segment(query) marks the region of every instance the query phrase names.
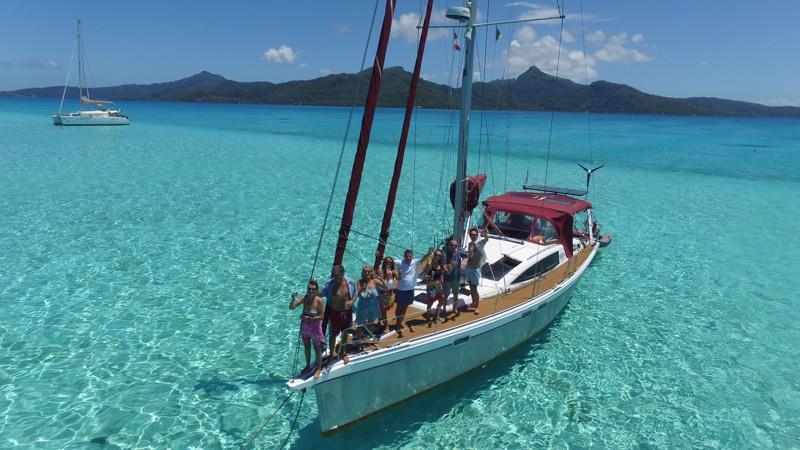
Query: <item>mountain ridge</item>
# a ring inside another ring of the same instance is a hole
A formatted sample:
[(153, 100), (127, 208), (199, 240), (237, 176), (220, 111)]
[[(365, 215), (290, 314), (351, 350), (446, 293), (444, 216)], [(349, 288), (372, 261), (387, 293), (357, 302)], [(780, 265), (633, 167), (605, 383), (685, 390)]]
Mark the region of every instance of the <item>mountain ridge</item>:
[[(762, 117), (800, 117), (800, 108), (789, 106), (771, 107), (755, 103), (711, 97), (670, 98), (646, 93), (627, 85), (600, 80), (585, 86), (561, 77), (557, 79), (535, 67), (531, 67), (515, 79), (476, 82), (473, 86), (473, 104), (476, 108), (533, 111), (546, 111), (651, 114)], [(149, 84), (129, 84), (91, 89), (92, 97), (113, 100), (145, 100), (189, 102), (348, 106), (354, 102), (359, 105), (365, 96), (371, 70), (353, 74), (343, 73), (326, 75), (318, 78), (275, 83), (263, 81), (239, 82), (205, 71), (174, 81)], [(405, 107), (411, 74), (400, 67), (389, 67), (384, 70), (379, 105), (385, 107)], [(417, 106), (428, 108), (458, 108), (459, 90), (421, 78), (418, 89)], [(1, 92), (0, 97), (62, 97), (63, 85)], [(69, 87), (66, 95), (70, 98), (77, 98), (77, 87)], [(354, 95), (354, 89), (358, 84), (359, 92)]]

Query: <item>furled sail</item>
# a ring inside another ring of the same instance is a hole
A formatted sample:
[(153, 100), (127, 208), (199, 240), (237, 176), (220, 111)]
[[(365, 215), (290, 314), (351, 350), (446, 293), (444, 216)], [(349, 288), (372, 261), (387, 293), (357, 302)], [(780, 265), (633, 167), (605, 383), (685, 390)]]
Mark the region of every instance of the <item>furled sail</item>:
[(81, 96), (81, 104), (85, 104), (104, 105), (110, 105), (114, 103), (110, 101), (97, 100), (93, 99), (91, 99), (86, 96)]

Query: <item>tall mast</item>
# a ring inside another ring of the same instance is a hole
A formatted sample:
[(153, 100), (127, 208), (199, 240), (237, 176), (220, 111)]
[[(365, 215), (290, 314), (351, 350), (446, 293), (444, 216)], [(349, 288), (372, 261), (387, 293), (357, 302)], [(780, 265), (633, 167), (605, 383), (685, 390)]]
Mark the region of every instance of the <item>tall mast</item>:
[(469, 125), (473, 78), (475, 15), (477, 0), (467, 0), (465, 5), (469, 12), (464, 29), (465, 45), (465, 61), (462, 79), (459, 138), (456, 178), (455, 183), (455, 196), (453, 238), (461, 245), (464, 237), (466, 219), (466, 212), (464, 207), (467, 183), (466, 177), (469, 136)]
[(420, 76), (421, 66), (425, 48), (432, 11), (433, 0), (428, 0), (425, 16), (418, 45), (418, 51), (409, 91), (402, 130), (398, 146), (394, 168), (386, 203), (374, 266), (377, 268), (384, 255), (385, 247), (388, 240), (393, 210), (403, 164), (404, 156), (411, 119), (413, 113), (417, 88)]
[(387, 0), (385, 13), (369, 85), (367, 98), (362, 119), (361, 130), (353, 165), (338, 238), (333, 265), (338, 265), (342, 263), (353, 219), (355, 206), (359, 191), (365, 159), (380, 88), (384, 62), (392, 24), (392, 18), (396, 0)]
[(79, 101), (82, 106), (82, 100), (84, 83), (83, 62), (82, 64), (83, 50), (83, 46), (81, 34), (81, 21), (82, 20), (78, 19), (77, 24), (77, 32), (78, 58), (78, 74), (79, 96)]

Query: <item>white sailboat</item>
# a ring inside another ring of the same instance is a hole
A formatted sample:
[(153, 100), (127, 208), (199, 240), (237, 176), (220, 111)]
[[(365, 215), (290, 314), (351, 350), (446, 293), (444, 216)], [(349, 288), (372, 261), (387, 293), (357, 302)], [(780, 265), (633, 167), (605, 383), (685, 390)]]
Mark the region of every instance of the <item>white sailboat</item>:
[(130, 125), (128, 117), (122, 113), (122, 109), (114, 108), (113, 102), (102, 100), (92, 99), (86, 81), (85, 52), (83, 44), (81, 29), (81, 21), (80, 18), (77, 22), (76, 44), (78, 60), (78, 86), (80, 106), (80, 111), (68, 113), (63, 112), (64, 101), (66, 96), (72, 65), (71, 61), (58, 112), (52, 116), (53, 124), (68, 126), (93, 125)]
[[(472, 223), (471, 210), (478, 203), (477, 196), (485, 176), (467, 177), (467, 157), (473, 69), (475, 28), (484, 25), (475, 23), (476, 0), (467, 1), (465, 6), (448, 8), (447, 17), (458, 20), (465, 37), (458, 160), (455, 187), (453, 236), (463, 250), (467, 248), (468, 230), (472, 225), (486, 232), (488, 239), (485, 244), (485, 262), (480, 269), (482, 277), (477, 289), (480, 295), (480, 313), (452, 314), (456, 308), (463, 309), (472, 303), (468, 288), (463, 287), (458, 298), (448, 298), (445, 312), (453, 315), (447, 321), (430, 328), (424, 325), (406, 327), (402, 333), (391, 331), (364, 345), (349, 355), (349, 363), (330, 355), (327, 368), (317, 379), (312, 376), (313, 370), (303, 372), (287, 383), (289, 390), (314, 390), (322, 432), (329, 432), (434, 387), (483, 364), (529, 339), (547, 327), (565, 307), (576, 284), (595, 257), (601, 245), (599, 226), (592, 215), (592, 204), (581, 198), (587, 191), (527, 185), (520, 192), (507, 192), (484, 200), (482, 218)], [(415, 299), (404, 319), (408, 325), (425, 312), (426, 284), (419, 282), (415, 290)], [(391, 15), (395, 2), (387, 0), (387, 14)], [(349, 224), (343, 225), (339, 238), (349, 233)], [(424, 50), (425, 30), (420, 44)], [(591, 171), (587, 170), (587, 190)], [(425, 27), (431, 11), (429, 4)], [(381, 241), (387, 240), (382, 231)]]

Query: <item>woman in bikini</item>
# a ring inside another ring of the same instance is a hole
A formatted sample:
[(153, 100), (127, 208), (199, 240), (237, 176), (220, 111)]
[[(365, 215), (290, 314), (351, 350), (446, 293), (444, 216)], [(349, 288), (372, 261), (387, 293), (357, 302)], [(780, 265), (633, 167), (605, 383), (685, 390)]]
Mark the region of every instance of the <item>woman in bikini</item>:
[(294, 309), (301, 304), (303, 305), (303, 311), (301, 315), (301, 322), (300, 335), (304, 345), (306, 366), (300, 373), (307, 371), (310, 367), (310, 347), (312, 343), (314, 344), (316, 369), (314, 373), (314, 378), (318, 378), (321, 374), (322, 358), (322, 345), (324, 341), (324, 336), (322, 330), (322, 321), (324, 313), (324, 304), (319, 294), (319, 287), (316, 279), (311, 279), (308, 284), (307, 288), (307, 292), (302, 298), (297, 298), (297, 292), (292, 294), (289, 308)]
[(384, 287), (379, 289), (380, 299), (379, 303), (381, 314), (381, 321), (382, 331), (386, 330), (388, 326), (387, 313), (394, 307), (397, 281), (398, 277), (398, 272), (395, 266), (394, 260), (390, 257), (385, 257), (382, 262), (378, 275), (384, 279)]
[[(425, 275), (426, 287), (428, 292), (427, 305), (427, 309), (424, 315), (428, 323), (428, 327), (431, 327), (434, 320), (438, 322), (440, 310), (444, 310), (445, 299), (444, 290), (444, 278), (445, 268), (443, 263), (441, 250), (436, 249), (432, 255), (425, 271)], [(433, 316), (430, 311), (434, 302), (438, 302)]]

